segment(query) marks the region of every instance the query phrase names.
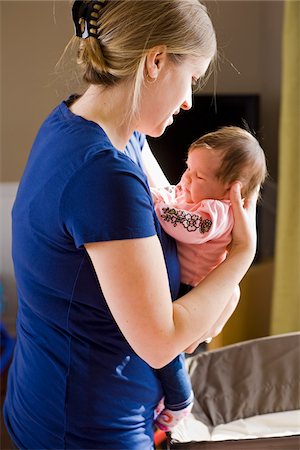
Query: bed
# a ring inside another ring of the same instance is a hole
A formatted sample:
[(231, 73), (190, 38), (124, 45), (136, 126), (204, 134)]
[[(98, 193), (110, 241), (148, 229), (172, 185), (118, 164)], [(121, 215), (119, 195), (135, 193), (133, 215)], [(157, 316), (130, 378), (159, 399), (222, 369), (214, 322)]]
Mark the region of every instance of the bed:
[(187, 360), (187, 365), (195, 395), (195, 401), (191, 414), (172, 431), (169, 440), (170, 449), (221, 450), (247, 449), (260, 450), (268, 449), (289, 450), (300, 450), (300, 332), (281, 335), (256, 339), (201, 353)]

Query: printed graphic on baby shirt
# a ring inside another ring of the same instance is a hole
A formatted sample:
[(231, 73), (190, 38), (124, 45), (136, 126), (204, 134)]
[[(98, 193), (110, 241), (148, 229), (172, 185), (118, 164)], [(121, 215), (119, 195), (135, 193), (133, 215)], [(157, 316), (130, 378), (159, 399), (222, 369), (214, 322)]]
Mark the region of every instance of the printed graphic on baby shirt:
[(175, 228), (179, 224), (183, 226), (188, 232), (193, 232), (197, 230), (202, 234), (209, 232), (212, 225), (212, 221), (208, 219), (203, 219), (201, 216), (184, 211), (173, 208), (165, 207), (167, 208), (162, 208), (163, 214), (161, 214), (161, 217), (164, 221), (172, 223)]

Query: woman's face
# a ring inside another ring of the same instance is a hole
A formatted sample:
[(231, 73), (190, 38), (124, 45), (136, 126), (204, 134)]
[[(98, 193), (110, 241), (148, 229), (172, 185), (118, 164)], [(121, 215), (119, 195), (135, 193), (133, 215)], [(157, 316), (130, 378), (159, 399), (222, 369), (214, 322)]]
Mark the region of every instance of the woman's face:
[(183, 174), (180, 183), (186, 202), (195, 204), (205, 199), (215, 199), (220, 200), (225, 199), (229, 199), (229, 195), (230, 185), (226, 186), (217, 179), (216, 175), (221, 163), (220, 156), (213, 151), (203, 147), (199, 148), (195, 148), (189, 153), (187, 161), (187, 169)]
[(137, 129), (140, 131), (153, 137), (157, 137), (163, 134), (167, 126), (172, 124), (174, 115), (178, 114), (181, 109), (187, 110), (192, 107), (192, 86), (198, 79), (204, 75), (210, 62), (209, 58), (197, 58), (187, 57), (180, 63), (174, 63), (167, 54), (164, 63), (161, 67), (157, 78), (151, 82), (145, 81), (145, 86), (142, 87), (141, 96), (140, 119)]

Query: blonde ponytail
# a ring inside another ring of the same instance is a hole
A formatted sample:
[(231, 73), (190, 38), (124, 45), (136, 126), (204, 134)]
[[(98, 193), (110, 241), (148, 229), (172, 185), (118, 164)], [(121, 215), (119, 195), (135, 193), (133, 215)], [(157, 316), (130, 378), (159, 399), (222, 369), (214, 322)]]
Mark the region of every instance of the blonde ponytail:
[(78, 57), (77, 61), (83, 72), (83, 78), (87, 83), (108, 87), (126, 80), (132, 80), (133, 85), (132, 104), (132, 111), (137, 111), (141, 86), (144, 80), (144, 63), (148, 51), (155, 46), (164, 45), (168, 53), (175, 63), (180, 63), (185, 56), (192, 56), (212, 59), (216, 53), (216, 40), (214, 30), (206, 9), (198, 0), (107, 0), (99, 12), (96, 28), (98, 37), (76, 38), (79, 42)]

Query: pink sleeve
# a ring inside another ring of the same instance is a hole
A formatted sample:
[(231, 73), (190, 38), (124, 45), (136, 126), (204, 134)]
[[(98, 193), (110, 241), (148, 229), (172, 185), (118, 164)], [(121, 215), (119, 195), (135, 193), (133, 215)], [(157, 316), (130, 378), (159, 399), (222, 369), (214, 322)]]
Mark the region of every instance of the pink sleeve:
[(166, 232), (178, 241), (191, 244), (200, 244), (219, 237), (230, 230), (233, 225), (233, 215), (230, 207), (230, 203), (217, 200), (205, 200), (200, 203), (196, 211), (190, 211), (167, 205), (165, 202), (158, 202), (156, 205), (156, 211), (159, 221)]

